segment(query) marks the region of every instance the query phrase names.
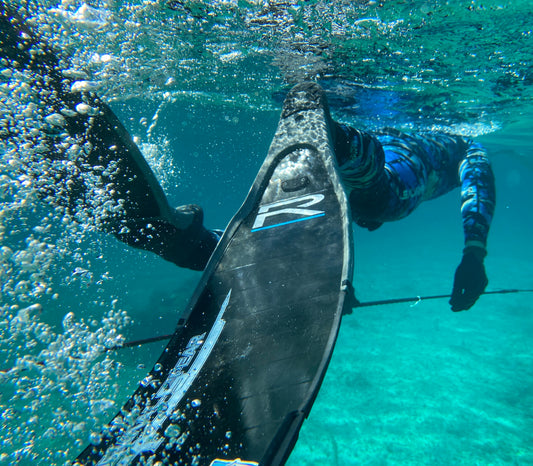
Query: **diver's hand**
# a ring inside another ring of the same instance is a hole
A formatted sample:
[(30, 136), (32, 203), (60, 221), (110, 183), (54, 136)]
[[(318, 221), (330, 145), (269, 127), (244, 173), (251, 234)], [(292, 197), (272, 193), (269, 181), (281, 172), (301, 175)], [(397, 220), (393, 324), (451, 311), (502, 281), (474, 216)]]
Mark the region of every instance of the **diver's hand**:
[(456, 312), (470, 309), (484, 291), (488, 283), (488, 281), (483, 263), (486, 252), (484, 248), (475, 246), (465, 247), (462, 260), (456, 271), (454, 281), (453, 289), (451, 298), (449, 302), (453, 311)]

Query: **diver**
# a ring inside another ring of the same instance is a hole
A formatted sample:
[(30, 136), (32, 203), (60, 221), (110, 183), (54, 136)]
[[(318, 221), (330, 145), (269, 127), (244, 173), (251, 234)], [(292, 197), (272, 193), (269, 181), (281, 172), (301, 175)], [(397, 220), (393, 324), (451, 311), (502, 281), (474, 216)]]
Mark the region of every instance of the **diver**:
[[(56, 174), (52, 185), (36, 173), (34, 179), (40, 195), (74, 216), (83, 211), (84, 215), (97, 229), (113, 234), (121, 241), (133, 247), (153, 252), (181, 267), (202, 271), (221, 236), (221, 231), (205, 229), (202, 209), (194, 204), (173, 209), (169, 206), (160, 185), (129, 134), (108, 106), (62, 71), (61, 62), (52, 50), (36, 36), (15, 11), (0, 1), (0, 58), (4, 67), (31, 72), (34, 87), (40, 88), (42, 119), (48, 123), (44, 141), (47, 150), (34, 152), (35, 164), (46, 159), (48, 169)], [(334, 151), (349, 200), (354, 220), (360, 226), (374, 230), (385, 222), (401, 219), (413, 211), (420, 203), (461, 187), (461, 210), (465, 240), (462, 259), (456, 271), (450, 303), (453, 312), (470, 309), (485, 289), (488, 282), (484, 266), (488, 233), (495, 206), (495, 187), (493, 173), (484, 148), (471, 140), (443, 133), (404, 134), (394, 130), (386, 130), (372, 134), (330, 120), (329, 124)], [(17, 125), (16, 116), (7, 115), (0, 126), (0, 140), (18, 141), (32, 139)], [(95, 206), (93, 195), (95, 190), (86, 182), (89, 178), (98, 180), (99, 191), (105, 191), (108, 200)], [(316, 89), (319, 85), (306, 83)], [(69, 143), (65, 145), (65, 133)]]
[(398, 220), (408, 215), (423, 201), (433, 199), (459, 187), (461, 188), (461, 213), (465, 240), (462, 260), (456, 271), (450, 303), (453, 311), (469, 310), (484, 291), (488, 283), (484, 265), (488, 233), (495, 207), (495, 185), (493, 172), (485, 150), (480, 144), (465, 138), (444, 133), (432, 132), (413, 134), (407, 134), (391, 129), (370, 134), (343, 124), (334, 123), (334, 149), (343, 182), (347, 191), (354, 221), (359, 225), (372, 231), (380, 227), (384, 222)]

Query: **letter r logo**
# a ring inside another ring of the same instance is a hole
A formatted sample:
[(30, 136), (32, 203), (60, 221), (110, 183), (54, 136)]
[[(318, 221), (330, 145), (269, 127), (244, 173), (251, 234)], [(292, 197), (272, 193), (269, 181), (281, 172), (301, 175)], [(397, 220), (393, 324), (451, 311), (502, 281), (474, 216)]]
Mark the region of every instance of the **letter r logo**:
[[(260, 207), (251, 231), (253, 232), (285, 225), (318, 217), (324, 216), (325, 212), (322, 210), (308, 209), (308, 207), (315, 205), (321, 202), (326, 197), (322, 194), (312, 194), (267, 204)], [(268, 222), (273, 217), (277, 217), (276, 220), (283, 220), (276, 223)], [(286, 218), (279, 219), (280, 214)]]

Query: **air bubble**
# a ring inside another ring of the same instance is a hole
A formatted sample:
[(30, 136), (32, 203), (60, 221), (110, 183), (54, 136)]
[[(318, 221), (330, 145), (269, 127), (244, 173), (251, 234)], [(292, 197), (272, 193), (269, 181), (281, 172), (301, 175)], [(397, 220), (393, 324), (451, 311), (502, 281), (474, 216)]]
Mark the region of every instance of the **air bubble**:
[(177, 438), (181, 433), (181, 429), (179, 425), (175, 424), (171, 424), (165, 429), (164, 434), (165, 436), (171, 438)]
[(76, 105), (76, 112), (83, 115), (89, 114), (93, 114), (95, 112), (93, 108), (89, 105), (84, 103), (80, 103)]
[(55, 113), (45, 117), (45, 121), (49, 124), (53, 126), (62, 127), (66, 125), (66, 121), (62, 114), (56, 113)]
[(71, 92), (83, 92), (96, 91), (100, 86), (97, 82), (88, 81), (82, 80), (84, 81), (75, 81), (71, 86)]
[(89, 442), (93, 445), (97, 445), (101, 443), (102, 439), (102, 437), (100, 433), (98, 433), (92, 432), (89, 437)]

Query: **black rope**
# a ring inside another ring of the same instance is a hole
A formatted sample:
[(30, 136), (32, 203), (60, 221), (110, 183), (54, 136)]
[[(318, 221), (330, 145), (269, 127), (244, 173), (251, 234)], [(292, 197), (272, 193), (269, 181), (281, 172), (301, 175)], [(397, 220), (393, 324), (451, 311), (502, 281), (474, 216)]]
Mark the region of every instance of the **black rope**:
[(140, 346), (146, 344), (152, 343), (165, 340), (170, 340), (174, 334), (169, 334), (167, 335), (162, 335), (149, 338), (125, 342), (125, 343), (111, 347), (105, 349), (105, 351), (112, 351), (132, 347)]
[[(371, 301), (365, 302), (359, 302), (355, 307), (366, 307), (384, 305), (400, 303), (411, 302), (420, 302), (426, 300), (440, 299), (452, 297), (450, 294), (445, 294), (443, 295), (419, 296), (414, 297), (398, 298), (392, 299)], [(533, 289), (505, 289), (501, 290), (488, 291), (483, 293), (484, 295), (497, 294), (524, 293), (522, 292), (533, 292)]]
[[(448, 294), (441, 295), (419, 296), (372, 301), (362, 302), (358, 302), (354, 307), (354, 308), (387, 305), (400, 303), (413, 302), (417, 303), (421, 301), (448, 298), (452, 296)], [(170, 339), (174, 335), (168, 334), (149, 338), (131, 341), (112, 347), (106, 349), (106, 351), (112, 351), (132, 347), (140, 346), (151, 343)], [(533, 289), (504, 289), (500, 290), (487, 291), (482, 294), (486, 295), (520, 293), (528, 293), (533, 292)]]

